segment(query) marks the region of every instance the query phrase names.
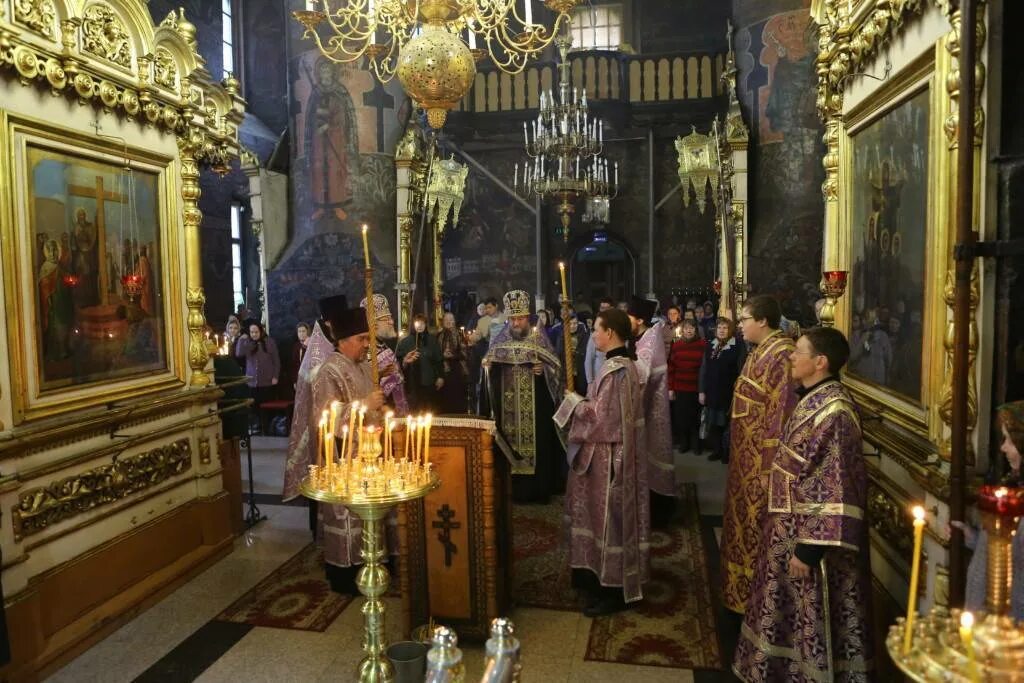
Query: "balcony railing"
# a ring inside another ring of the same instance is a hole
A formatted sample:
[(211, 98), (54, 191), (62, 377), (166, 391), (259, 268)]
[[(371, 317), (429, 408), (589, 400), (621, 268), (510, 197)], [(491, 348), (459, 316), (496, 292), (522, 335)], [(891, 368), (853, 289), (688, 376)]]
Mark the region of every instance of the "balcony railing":
[[(660, 55), (626, 55), (613, 51), (581, 51), (570, 54), (572, 86), (581, 89), (585, 88), (591, 101), (614, 101), (639, 105), (710, 99), (723, 94), (721, 75), (725, 62), (725, 53), (676, 53)], [(510, 75), (502, 72), (492, 65), (481, 65), (472, 87), (456, 110), (472, 113), (487, 113), (537, 109), (540, 91), (557, 90), (558, 68), (556, 62), (538, 62), (518, 74)]]

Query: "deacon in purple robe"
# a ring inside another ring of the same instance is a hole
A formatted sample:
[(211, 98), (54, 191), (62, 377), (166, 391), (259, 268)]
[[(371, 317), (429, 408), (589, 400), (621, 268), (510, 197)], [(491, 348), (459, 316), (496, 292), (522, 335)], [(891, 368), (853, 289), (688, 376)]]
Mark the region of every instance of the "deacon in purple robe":
[(643, 414), (645, 421), (643, 433), (649, 484), (651, 491), (651, 506), (652, 522), (655, 528), (665, 526), (673, 516), (676, 491), (675, 467), (672, 440), (666, 353), (664, 343), (664, 323), (651, 324), (659, 303), (634, 296), (629, 303), (627, 312), (631, 322), (631, 328), (636, 354), (636, 365), (643, 393)]
[(630, 337), (630, 322), (625, 313), (615, 308), (598, 313), (593, 335), (597, 349), (605, 353), (606, 358), (585, 399), (574, 392), (567, 394), (555, 416), (555, 422), (562, 428), (568, 428), (568, 459), (570, 467), (566, 499), (567, 524), (570, 530), (570, 564), (574, 570), (574, 583), (591, 594), (583, 614), (594, 617), (619, 611), (643, 598), (643, 585), (649, 576), (650, 518), (647, 463), (644, 454), (642, 391), (636, 366), (625, 346), (625, 340)]
[(752, 591), (732, 669), (745, 683), (822, 681), (865, 682), (872, 679), (871, 593), (868, 536), (866, 520), (867, 478), (863, 456), (861, 430), (855, 404), (837, 377), (851, 350), (843, 334), (832, 328), (813, 328), (801, 337), (791, 355), (792, 376), (799, 384), (799, 402), (785, 425), (782, 440), (769, 470), (767, 515), (763, 529), (762, 553), (758, 557)]

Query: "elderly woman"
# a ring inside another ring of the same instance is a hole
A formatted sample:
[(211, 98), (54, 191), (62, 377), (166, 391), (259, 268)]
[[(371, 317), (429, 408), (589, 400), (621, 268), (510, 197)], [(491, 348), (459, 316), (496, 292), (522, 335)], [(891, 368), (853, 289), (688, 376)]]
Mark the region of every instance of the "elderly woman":
[[(998, 407), (996, 416), (1003, 438), (1000, 450), (1006, 458), (1007, 471), (999, 480), (1000, 484), (1012, 487), (1022, 486), (1020, 445), (1024, 445), (1024, 401), (1018, 401)], [(964, 534), (965, 545), (974, 551), (967, 573), (965, 597), (965, 609), (976, 612), (986, 610), (986, 581), (988, 558), (987, 531), (960, 522), (953, 522)], [(1024, 619), (1024, 581), (1018, 581), (1017, 576), (1024, 566), (1024, 519), (1023, 517), (1012, 540), (1011, 552), (1013, 572), (1011, 579), (1010, 616), (1017, 621)]]

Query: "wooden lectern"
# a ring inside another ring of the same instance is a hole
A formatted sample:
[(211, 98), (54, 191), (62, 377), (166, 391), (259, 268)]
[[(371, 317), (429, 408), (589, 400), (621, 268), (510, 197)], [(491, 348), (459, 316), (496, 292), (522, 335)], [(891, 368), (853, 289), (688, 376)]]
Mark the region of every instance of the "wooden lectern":
[(488, 419), (437, 416), (432, 419), (430, 459), (441, 480), (441, 486), (423, 499), (401, 505), (398, 511), (399, 561), (398, 571), (406, 633), (430, 620), (456, 629), (461, 640), (487, 640), (491, 619), (508, 614), (511, 566), (511, 516), (510, 475), (507, 460), (492, 448), (495, 423)]

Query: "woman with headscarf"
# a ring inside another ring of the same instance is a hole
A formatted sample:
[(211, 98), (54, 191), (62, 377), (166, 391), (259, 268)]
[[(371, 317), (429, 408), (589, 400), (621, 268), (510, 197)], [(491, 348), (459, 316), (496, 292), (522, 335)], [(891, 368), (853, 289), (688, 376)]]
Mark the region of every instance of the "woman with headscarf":
[(254, 401), (254, 408), (259, 409), (262, 404), (275, 398), (281, 370), (280, 360), (276, 344), (267, 334), (264, 326), (257, 320), (251, 319), (247, 321), (247, 334), (243, 334), (236, 343), (236, 355), (245, 363), (245, 373), (249, 378), (249, 384)]
[(443, 413), (465, 413), (467, 408), (467, 379), (468, 375), (467, 348), (462, 332), (455, 325), (455, 317), (450, 311), (443, 316), (442, 329), (437, 336), (443, 360), (443, 385), (440, 390), (440, 408)]

